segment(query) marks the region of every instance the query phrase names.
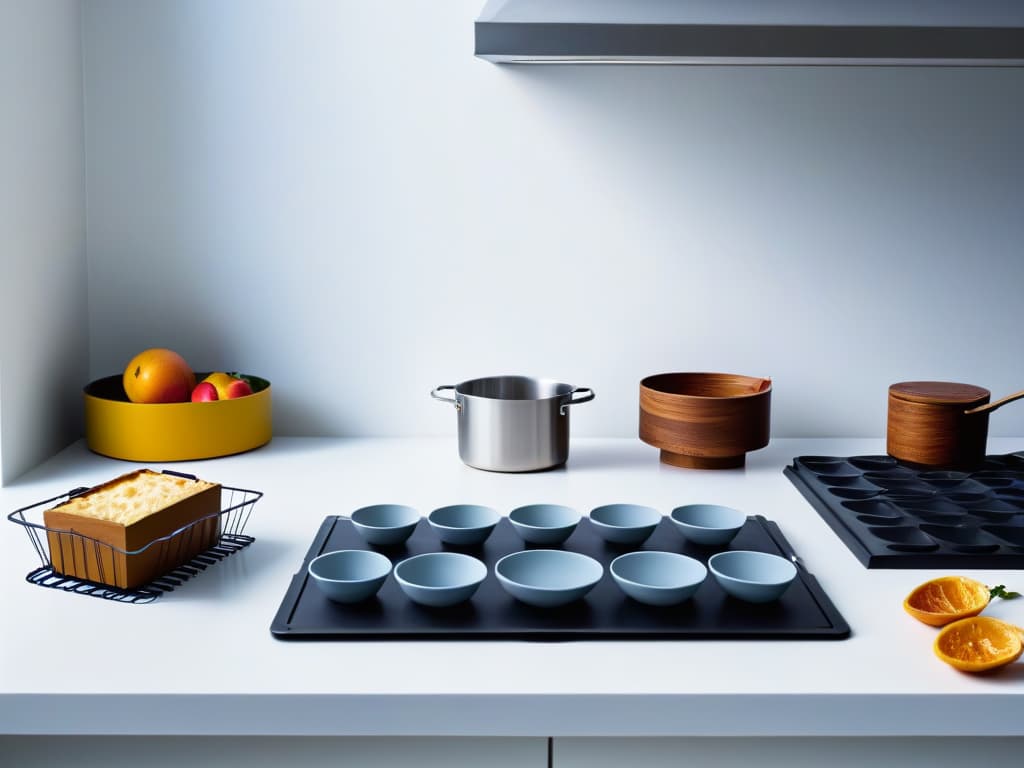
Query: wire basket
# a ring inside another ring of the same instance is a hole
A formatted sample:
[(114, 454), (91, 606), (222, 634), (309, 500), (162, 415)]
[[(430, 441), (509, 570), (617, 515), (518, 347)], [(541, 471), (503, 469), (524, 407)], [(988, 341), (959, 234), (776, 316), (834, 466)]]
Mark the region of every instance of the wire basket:
[[(41, 522), (42, 512), (89, 490), (84, 486), (16, 510), (8, 515), (8, 520), (24, 527), (42, 565), (28, 573), (25, 580), (40, 586), (127, 603), (148, 603), (171, 591), (202, 571), (252, 543), (254, 538), (243, 533), (255, 503), (263, 496), (262, 492), (221, 485), (221, 509), (218, 513), (199, 518), (137, 549), (125, 550), (74, 531), (50, 529)], [(128, 587), (115, 586), (129, 557), (145, 557), (154, 561), (158, 576), (142, 586)], [(95, 581), (61, 573), (96, 573), (100, 578)], [(59, 546), (59, 564), (55, 567), (51, 553), (53, 546)], [(168, 474), (195, 480), (193, 475), (164, 470)]]

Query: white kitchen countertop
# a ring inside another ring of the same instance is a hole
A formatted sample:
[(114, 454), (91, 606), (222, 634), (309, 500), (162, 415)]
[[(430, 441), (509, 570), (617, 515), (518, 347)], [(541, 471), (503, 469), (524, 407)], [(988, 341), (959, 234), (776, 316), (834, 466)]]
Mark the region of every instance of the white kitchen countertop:
[[(23, 577), (40, 563), (22, 528), (4, 520), (0, 544), (4, 628), (0, 635), (0, 734), (442, 735), (493, 736), (1024, 735), (1024, 721), (1015, 715), (1024, 695), (1024, 661), (989, 676), (968, 676), (945, 666), (931, 654), (936, 631), (906, 616), (900, 602), (913, 586), (946, 571), (865, 570), (781, 472), (794, 456), (885, 453), (882, 439), (779, 439), (749, 456), (743, 470), (693, 471), (660, 465), (657, 451), (634, 439), (573, 439), (567, 469), (523, 475), (486, 473), (461, 464), (454, 439), (352, 439), (276, 438), (261, 450), (222, 459), (148, 466), (189, 472), (227, 485), (264, 491), (245, 530), (256, 542), (149, 605), (124, 604), (32, 586)], [(280, 641), (268, 628), (323, 518), (375, 502), (407, 503), (424, 512), (457, 501), (488, 504), (505, 513), (516, 505), (542, 501), (572, 505), (583, 512), (603, 503), (627, 501), (655, 506), (666, 513), (682, 503), (718, 502), (773, 519), (853, 629), (849, 640), (754, 641), (732, 640), (520, 642), (516, 641), (402, 642)], [(79, 486), (93, 485), (137, 466), (96, 456), (78, 442), (0, 492), (4, 514)], [(969, 571), (975, 579), (1024, 591), (1024, 571)], [(994, 602), (985, 613), (1024, 625), (1024, 599)], [(989, 453), (1020, 450), (1023, 440), (990, 439)]]

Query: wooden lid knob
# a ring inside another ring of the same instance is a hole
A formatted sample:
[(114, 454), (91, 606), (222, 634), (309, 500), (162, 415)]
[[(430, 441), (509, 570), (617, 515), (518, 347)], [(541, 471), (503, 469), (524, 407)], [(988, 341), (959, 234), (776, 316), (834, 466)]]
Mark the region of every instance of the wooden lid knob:
[(984, 388), (968, 384), (948, 382), (920, 381), (893, 383), (889, 388), (890, 396), (902, 400), (913, 402), (932, 404), (957, 404), (970, 405), (988, 402), (991, 395), (990, 391)]

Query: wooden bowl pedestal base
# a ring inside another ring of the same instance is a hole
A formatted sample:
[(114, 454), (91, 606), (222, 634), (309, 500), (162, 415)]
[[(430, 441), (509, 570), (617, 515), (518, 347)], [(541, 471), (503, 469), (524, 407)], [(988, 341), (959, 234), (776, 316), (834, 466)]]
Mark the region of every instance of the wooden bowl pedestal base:
[(660, 453), (660, 461), (665, 464), (682, 468), (697, 469), (724, 469), (741, 468), (745, 466), (745, 454), (727, 457), (704, 457), (673, 453), (663, 449)]

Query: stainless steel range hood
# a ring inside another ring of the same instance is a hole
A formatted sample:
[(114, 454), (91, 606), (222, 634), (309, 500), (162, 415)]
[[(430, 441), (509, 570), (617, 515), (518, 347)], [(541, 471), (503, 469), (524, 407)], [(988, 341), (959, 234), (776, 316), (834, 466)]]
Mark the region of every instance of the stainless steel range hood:
[(495, 62), (520, 63), (615, 63), (847, 65), (1024, 66), (1024, 0), (489, 0), (475, 24), (476, 56)]

